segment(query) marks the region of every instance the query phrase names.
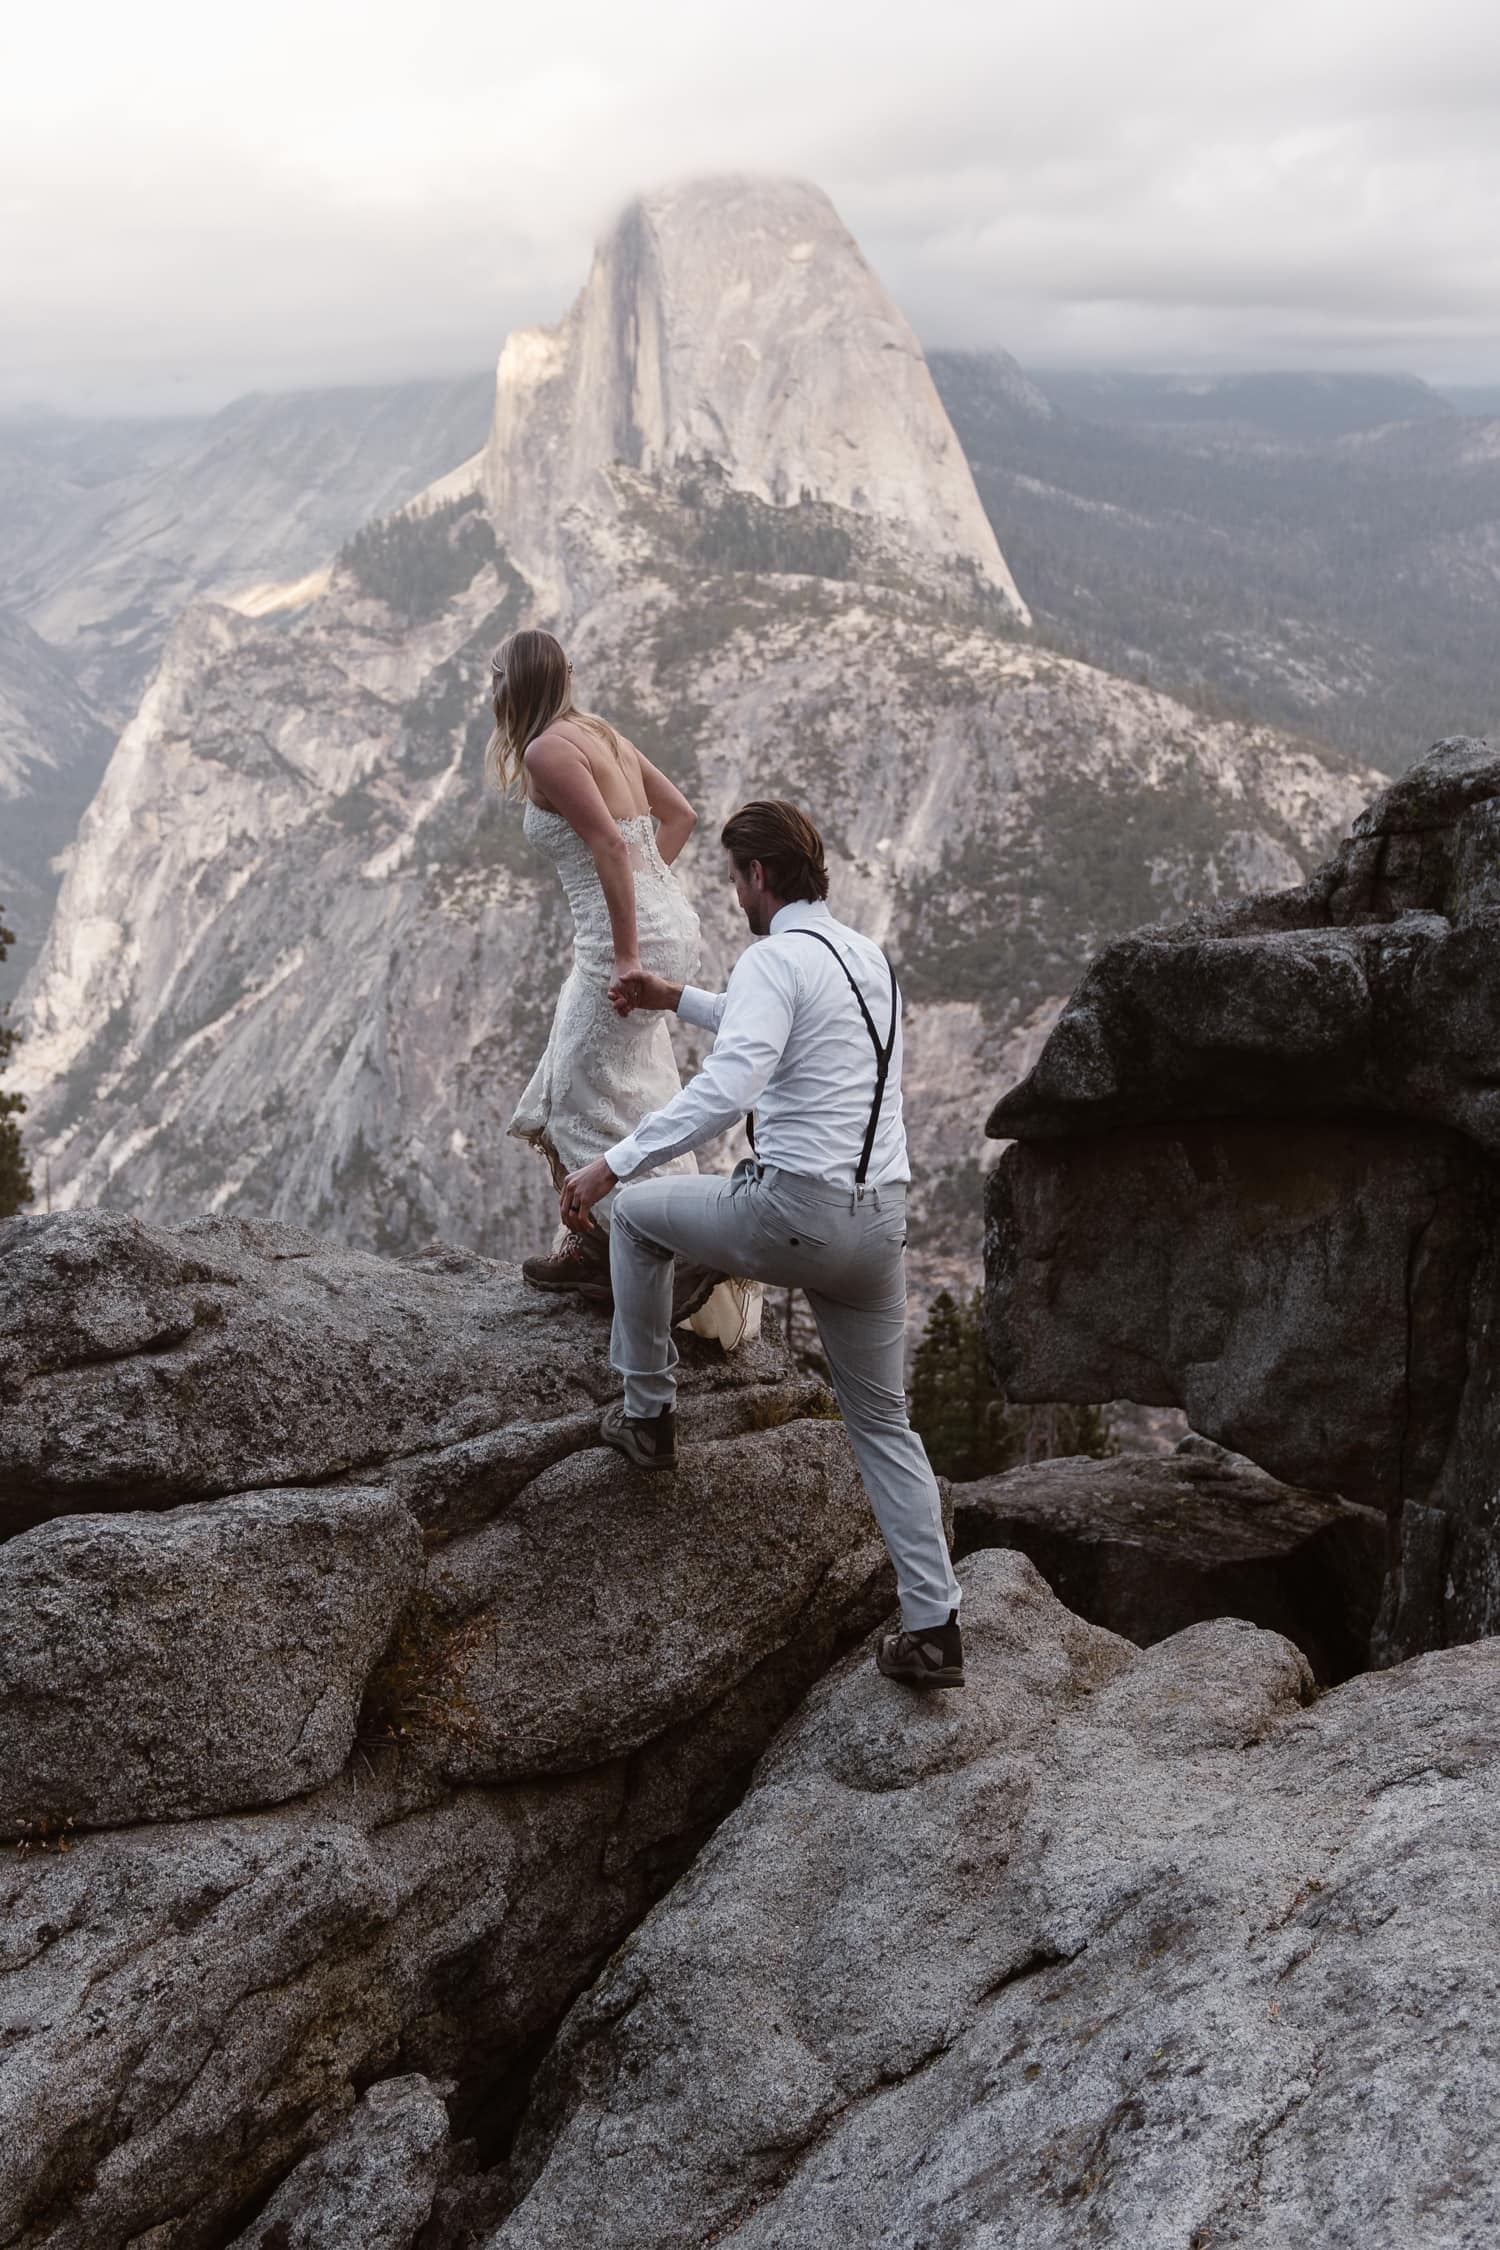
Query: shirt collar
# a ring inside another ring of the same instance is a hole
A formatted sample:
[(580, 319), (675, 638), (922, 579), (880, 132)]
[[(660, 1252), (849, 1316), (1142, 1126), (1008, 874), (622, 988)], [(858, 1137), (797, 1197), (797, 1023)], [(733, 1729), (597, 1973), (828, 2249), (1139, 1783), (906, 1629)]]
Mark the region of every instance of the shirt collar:
[(833, 920), (828, 907), (824, 901), (793, 901), (782, 906), (771, 919), (768, 934), (778, 934), (785, 930)]

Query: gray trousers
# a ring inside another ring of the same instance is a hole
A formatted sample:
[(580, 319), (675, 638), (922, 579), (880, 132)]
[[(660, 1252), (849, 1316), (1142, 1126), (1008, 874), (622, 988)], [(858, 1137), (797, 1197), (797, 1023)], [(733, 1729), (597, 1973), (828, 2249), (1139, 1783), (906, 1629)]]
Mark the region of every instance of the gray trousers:
[(671, 1335), (672, 1255), (678, 1255), (724, 1273), (803, 1289), (815, 1316), (842, 1418), (897, 1576), (903, 1623), (912, 1632), (943, 1623), (962, 1600), (943, 1532), (939, 1492), (922, 1444), (908, 1424), (903, 1380), (906, 1300), (904, 1187), (868, 1188), (852, 1209), (850, 1190), (744, 1161), (730, 1178), (677, 1176), (627, 1183), (614, 1192), (610, 1231), (611, 1279), (615, 1306), (610, 1359), (624, 1380), (625, 1413), (644, 1419), (675, 1403), (677, 1354)]

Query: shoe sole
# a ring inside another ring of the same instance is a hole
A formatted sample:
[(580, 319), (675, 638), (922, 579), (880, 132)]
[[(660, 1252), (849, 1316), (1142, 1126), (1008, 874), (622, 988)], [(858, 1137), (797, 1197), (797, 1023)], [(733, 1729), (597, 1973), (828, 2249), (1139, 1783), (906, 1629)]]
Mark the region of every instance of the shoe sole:
[(575, 1293), (594, 1285), (571, 1281), (545, 1280), (526, 1273), (523, 1268), (523, 1280), (530, 1286), (547, 1293)]
[(964, 1671), (950, 1667), (933, 1670), (923, 1669), (919, 1671), (889, 1664), (878, 1651), (876, 1659), (878, 1669), (883, 1676), (920, 1688), (963, 1688), (966, 1684)]

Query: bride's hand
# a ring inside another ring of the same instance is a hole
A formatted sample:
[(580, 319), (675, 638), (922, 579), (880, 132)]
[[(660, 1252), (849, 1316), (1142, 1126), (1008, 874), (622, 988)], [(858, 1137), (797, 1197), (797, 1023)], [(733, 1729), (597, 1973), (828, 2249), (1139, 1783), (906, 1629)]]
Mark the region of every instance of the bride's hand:
[(681, 1001), (683, 988), (652, 972), (643, 972), (628, 986), (614, 982), (609, 989), (609, 997), (617, 1012), (624, 1017), (636, 1010), (673, 1012)]
[(642, 986), (646, 978), (646, 971), (638, 956), (617, 956), (614, 961), (613, 977), (608, 989), (608, 995), (617, 1013), (627, 1016), (639, 1002)]

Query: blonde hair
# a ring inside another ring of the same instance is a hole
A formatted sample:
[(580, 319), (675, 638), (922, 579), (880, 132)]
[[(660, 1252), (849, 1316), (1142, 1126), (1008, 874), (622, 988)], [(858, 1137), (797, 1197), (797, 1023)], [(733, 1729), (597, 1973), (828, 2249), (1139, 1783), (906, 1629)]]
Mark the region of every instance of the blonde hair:
[(540, 628), (523, 628), (509, 635), (491, 658), (492, 697), (495, 725), (485, 755), (485, 778), (499, 791), (521, 792), (524, 754), (529, 744), (558, 719), (567, 718), (597, 736), (618, 760), (622, 753), (619, 735), (603, 718), (580, 709), (573, 700), (572, 667), (557, 637)]

